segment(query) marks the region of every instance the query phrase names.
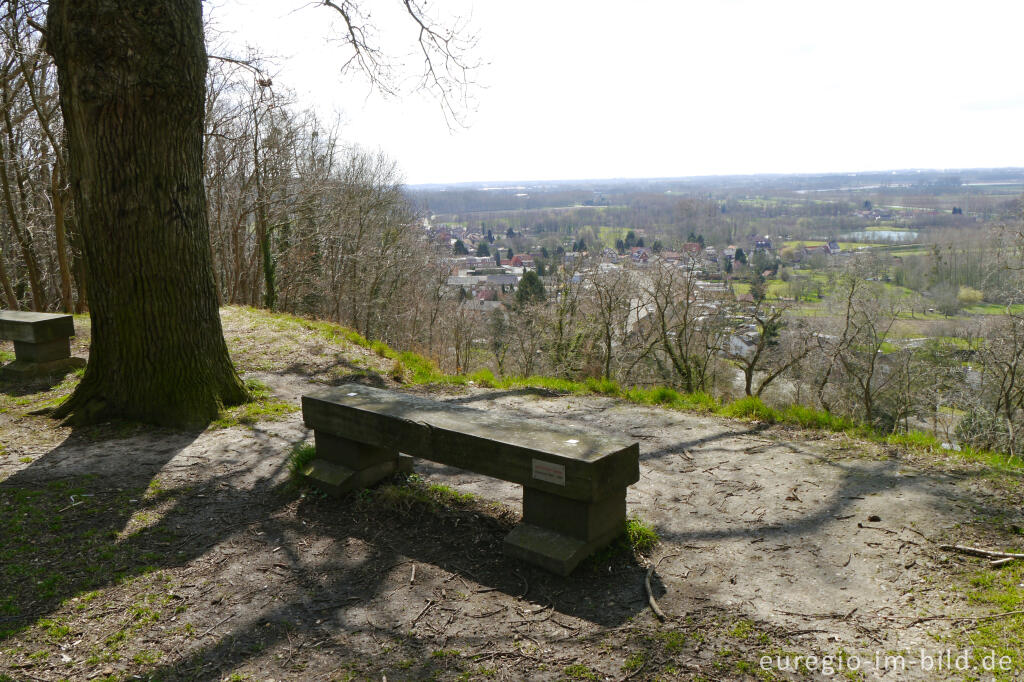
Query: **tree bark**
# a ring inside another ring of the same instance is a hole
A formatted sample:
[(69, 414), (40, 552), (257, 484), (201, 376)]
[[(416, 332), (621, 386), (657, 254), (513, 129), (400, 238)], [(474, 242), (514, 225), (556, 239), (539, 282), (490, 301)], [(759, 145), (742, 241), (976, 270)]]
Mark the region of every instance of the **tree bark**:
[(69, 171), (89, 283), (92, 343), (87, 371), (75, 392), (55, 413), (76, 424), (118, 416), (163, 425), (194, 427), (209, 423), (222, 405), (243, 402), (247, 393), (231, 363), (223, 337), (212, 270), (202, 160), (206, 58), (200, 0), (50, 0), (47, 17), (48, 45), (57, 66), (61, 105), (67, 129)]

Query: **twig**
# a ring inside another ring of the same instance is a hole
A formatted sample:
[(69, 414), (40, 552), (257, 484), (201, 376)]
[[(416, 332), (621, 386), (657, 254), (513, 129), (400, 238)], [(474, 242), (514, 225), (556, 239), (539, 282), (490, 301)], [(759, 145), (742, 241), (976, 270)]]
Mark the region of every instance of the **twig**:
[(418, 621), (426, 612), (430, 608), (436, 603), (434, 600), (428, 600), (427, 604), (416, 617), (412, 622), (411, 625), (415, 625)]
[(928, 541), (931, 542), (932, 540), (919, 531), (913, 528), (907, 527), (905, 525), (904, 529), (909, 531), (915, 533), (923, 538)]
[(410, 586), (414, 583), (416, 574), (416, 565), (414, 562), (412, 565), (411, 575), (409, 581)]
[(940, 545), (940, 549), (953, 552), (990, 559), (997, 558), (1024, 559), (1024, 554), (1020, 553), (1012, 553), (993, 551), (961, 545)]
[(990, 561), (990, 567), (999, 567), (1019, 560), (1021, 560), (1015, 557), (1007, 557)]
[(889, 529), (877, 526), (868, 526), (858, 522), (857, 526), (858, 528), (865, 529), (878, 530), (883, 532), (889, 534), (897, 535), (898, 533)]
[(199, 639), (203, 638), (209, 634), (216, 628), (223, 624), (229, 620), (235, 617), (236, 614), (231, 614), (212, 626), (201, 635), (200, 635)]

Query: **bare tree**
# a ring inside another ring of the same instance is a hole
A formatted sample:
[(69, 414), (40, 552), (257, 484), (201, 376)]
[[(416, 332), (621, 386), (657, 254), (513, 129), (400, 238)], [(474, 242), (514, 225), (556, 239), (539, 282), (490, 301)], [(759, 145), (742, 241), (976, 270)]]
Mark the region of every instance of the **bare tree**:
[(591, 268), (585, 279), (586, 312), (593, 325), (598, 341), (598, 353), (604, 379), (612, 379), (615, 375), (614, 365), (629, 358), (624, 349), (631, 318), (636, 318), (636, 308), (641, 302), (637, 296), (639, 288), (634, 272), (620, 267), (597, 267)]
[(762, 298), (751, 310), (743, 312), (739, 317), (748, 319), (755, 328), (751, 335), (734, 334), (724, 348), (724, 352), (728, 358), (737, 364), (743, 373), (745, 395), (760, 397), (773, 382), (807, 357), (813, 347), (811, 331), (803, 319), (790, 317), (792, 306), (780, 300), (769, 301)]
[(644, 298), (651, 311), (648, 322), (639, 328), (645, 332), (646, 339), (643, 357), (654, 361), (663, 377), (690, 393), (706, 390), (710, 387), (714, 367), (712, 363), (723, 347), (728, 332), (723, 305), (719, 302), (710, 300), (702, 295), (695, 264), (691, 262), (681, 266), (658, 261), (650, 269), (647, 280), (643, 287)]

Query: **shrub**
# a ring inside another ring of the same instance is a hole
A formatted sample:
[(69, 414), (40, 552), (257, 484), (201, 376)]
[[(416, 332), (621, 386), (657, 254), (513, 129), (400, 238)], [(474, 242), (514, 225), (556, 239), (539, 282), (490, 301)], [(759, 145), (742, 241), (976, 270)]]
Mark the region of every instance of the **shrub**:
[(958, 440), (977, 449), (1007, 451), (1009, 447), (1009, 432), (1005, 420), (987, 410), (981, 409), (976, 409), (965, 414), (957, 425), (955, 434)]

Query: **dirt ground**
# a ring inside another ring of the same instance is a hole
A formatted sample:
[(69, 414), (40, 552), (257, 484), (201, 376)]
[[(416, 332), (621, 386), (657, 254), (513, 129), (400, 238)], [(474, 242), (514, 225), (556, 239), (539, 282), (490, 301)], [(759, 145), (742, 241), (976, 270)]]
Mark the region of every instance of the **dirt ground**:
[[(503, 416), (518, 415), (610, 435), (626, 434), (640, 442), (641, 480), (628, 491), (628, 513), (656, 529), (661, 541), (648, 556), (607, 552), (564, 579), (502, 556), (501, 540), (518, 519), (521, 491), (517, 486), (417, 460), (417, 476), (338, 500), (289, 485), (288, 458), (294, 445), (312, 439), (296, 410), (270, 420), (188, 433), (121, 423), (72, 430), (28, 412), (71, 387), (73, 380), (52, 387), (0, 386), (0, 393), (0, 680), (159, 679), (163, 680), (678, 679), (816, 679), (829, 677), (819, 657), (831, 656), (836, 675), (854, 679), (935, 679), (921, 658), (951, 652), (954, 658), (974, 642), (971, 629), (994, 610), (968, 597), (968, 579), (980, 561), (939, 550), (941, 542), (1003, 547), (1024, 524), (1018, 479), (991, 476), (979, 468), (905, 453), (838, 434), (799, 431), (631, 404), (616, 399), (468, 388), (401, 388)], [(224, 323), (237, 365), (288, 404), (321, 384), (358, 380), (389, 384), (386, 361), (360, 348), (326, 341), (312, 331), (281, 323), (274, 327), (253, 311), (227, 309)], [(957, 678), (988, 679), (977, 654)], [(661, 621), (649, 606), (644, 582), (652, 565), (651, 591), (667, 618)], [(78, 320), (77, 354), (84, 354), (87, 332)], [(1002, 678), (1019, 678), (1024, 671), (1012, 668)]]

